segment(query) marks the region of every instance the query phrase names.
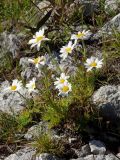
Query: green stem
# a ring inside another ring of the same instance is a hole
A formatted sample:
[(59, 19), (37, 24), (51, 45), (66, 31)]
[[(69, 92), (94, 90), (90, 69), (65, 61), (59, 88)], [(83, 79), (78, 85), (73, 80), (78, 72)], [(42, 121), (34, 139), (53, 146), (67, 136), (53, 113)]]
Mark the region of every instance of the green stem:
[(85, 59), (86, 57), (86, 49), (84, 41), (82, 40), (83, 51), (83, 55)]
[(29, 102), (29, 100), (25, 97), (18, 91), (17, 92), (25, 101), (27, 105)]

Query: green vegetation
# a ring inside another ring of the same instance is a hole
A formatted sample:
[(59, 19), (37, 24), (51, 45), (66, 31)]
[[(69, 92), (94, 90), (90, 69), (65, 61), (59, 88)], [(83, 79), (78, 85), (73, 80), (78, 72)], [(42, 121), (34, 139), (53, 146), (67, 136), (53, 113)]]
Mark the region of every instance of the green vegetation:
[[(69, 64), (66, 70), (62, 71), (57, 60), (55, 58), (53, 63), (57, 66), (57, 70), (51, 70), (46, 66), (41, 68), (41, 77), (37, 80), (34, 88), (38, 90), (36, 96), (31, 96), (31, 99), (26, 99), (26, 108), (18, 115), (10, 115), (6, 113), (0, 113), (0, 141), (3, 143), (16, 143), (19, 139), (19, 143), (25, 139), (21, 136), (15, 136), (21, 134), (25, 134), (28, 128), (42, 120), (47, 122), (50, 130), (57, 127), (61, 130), (68, 130), (72, 133), (76, 132), (80, 134), (84, 131), (88, 133), (87, 128), (88, 123), (98, 124), (99, 118), (98, 111), (92, 103), (91, 98), (96, 88), (97, 88), (104, 84), (118, 84), (117, 80), (119, 79), (119, 67), (118, 67), (120, 59), (120, 35), (117, 31), (113, 31), (114, 34), (110, 37), (102, 37), (94, 47), (101, 50), (103, 58), (103, 68), (98, 70), (97, 71), (95, 61), (91, 72), (87, 72), (85, 65), (86, 61), (91, 54), (90, 50), (88, 44), (84, 40), (78, 40), (78, 44), (83, 47), (76, 47), (72, 56), (70, 52), (67, 54), (71, 56), (72, 62), (77, 68), (75, 75), (74, 73), (68, 72)], [(107, 15), (104, 11), (104, 0), (100, 1), (100, 9), (99, 13), (95, 13), (90, 17), (91, 21), (90, 23), (84, 19), (83, 11), (84, 12), (83, 6), (74, 6), (71, 10), (70, 6), (73, 2), (73, 0), (70, 1), (66, 0), (56, 0), (54, 1), (50, 0), (51, 4), (41, 10), (42, 16), (38, 16), (40, 11), (36, 4), (36, 1), (24, 0), (20, 1), (12, 0), (13, 1), (3, 0), (0, 7), (1, 12), (0, 15), (0, 20), (1, 24), (0, 28), (1, 32), (5, 30), (10, 31), (12, 27), (18, 31), (26, 34), (26, 40), (22, 43), (28, 43), (29, 39), (44, 25), (48, 26), (45, 32), (45, 36), (51, 40), (43, 43), (39, 52), (34, 48), (31, 52), (27, 44), (23, 46), (22, 50), (25, 51), (23, 56), (31, 57), (31, 55), (35, 58), (42, 55), (43, 57), (47, 52), (52, 58), (53, 54), (53, 51), (59, 52), (61, 47), (67, 44), (70, 39), (72, 33), (76, 32), (75, 28), (78, 24), (86, 27), (86, 30), (90, 29), (93, 34), (97, 30), (104, 25), (106, 19), (108, 19)], [(63, 141), (54, 139), (49, 132), (44, 134), (41, 134), (32, 141), (31, 145), (36, 148), (38, 154), (45, 152), (54, 154), (60, 156), (64, 154), (66, 141)], [(22, 70), (19, 65), (19, 61), (20, 57), (13, 59), (12, 56), (5, 56), (3, 66), (0, 70), (0, 76), (8, 80), (12, 80), (16, 77), (20, 77), (20, 71)], [(64, 72), (66, 76), (70, 76), (67, 85), (71, 83), (72, 89), (68, 88), (69, 90), (65, 96), (57, 95), (60, 93), (60, 89), (56, 89), (54, 83), (59, 76)], [(26, 87), (27, 80), (23, 78), (23, 87)], [(56, 11), (53, 15), (52, 20), (50, 20), (52, 11), (56, 9)], [(8, 26), (4, 28), (3, 23), (7, 21)], [(118, 70), (111, 65), (113, 63)], [(31, 92), (27, 95), (32, 95)], [(49, 11), (46, 14), (45, 11)], [(95, 56), (93, 52), (92, 56)], [(36, 62), (31, 65), (36, 64)]]
[(65, 143), (62, 139), (62, 141), (56, 138), (56, 139), (51, 138), (51, 135), (49, 134), (43, 134), (36, 138), (35, 142), (32, 143), (32, 147), (33, 145), (36, 149), (37, 147), (37, 153), (50, 153), (54, 155), (60, 156), (64, 153), (65, 149), (64, 144)]

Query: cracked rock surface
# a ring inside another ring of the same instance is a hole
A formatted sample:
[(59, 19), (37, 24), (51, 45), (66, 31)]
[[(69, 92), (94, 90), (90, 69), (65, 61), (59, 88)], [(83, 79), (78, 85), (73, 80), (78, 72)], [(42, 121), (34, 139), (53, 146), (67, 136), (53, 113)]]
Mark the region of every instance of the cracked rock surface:
[(98, 89), (93, 95), (93, 100), (94, 104), (98, 107), (104, 116), (112, 120), (116, 120), (120, 118), (120, 86), (108, 85), (104, 86), (103, 86)]

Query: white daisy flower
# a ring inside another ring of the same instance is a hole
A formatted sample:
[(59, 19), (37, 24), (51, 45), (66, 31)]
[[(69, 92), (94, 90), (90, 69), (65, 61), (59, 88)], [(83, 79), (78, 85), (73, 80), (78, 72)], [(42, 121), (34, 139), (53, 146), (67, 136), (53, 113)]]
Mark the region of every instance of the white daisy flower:
[(28, 59), (29, 62), (34, 64), (38, 69), (40, 63), (40, 65), (45, 65), (46, 61), (46, 60), (45, 56), (41, 56), (41, 58), (39, 55), (39, 57), (32, 59)]
[(73, 34), (71, 37), (71, 40), (76, 40), (77, 42), (78, 39), (85, 40), (89, 38), (91, 34), (91, 33), (88, 29), (88, 31), (83, 30), (81, 33), (80, 30), (77, 34)]
[(65, 46), (64, 46), (60, 49), (60, 53), (63, 53), (59, 56), (64, 60), (67, 58), (68, 54), (71, 54), (74, 48), (75, 44), (72, 44), (72, 41), (68, 41), (70, 42)]
[(12, 85), (4, 89), (5, 91), (9, 91), (13, 92), (18, 91), (22, 88), (22, 82), (16, 79), (14, 81), (13, 79)]
[(44, 28), (43, 28), (37, 32), (36, 33), (33, 37), (33, 39), (29, 40), (28, 44), (31, 44), (31, 48), (34, 48), (32, 47), (37, 46), (37, 49), (39, 52), (41, 43), (43, 41), (49, 40), (49, 39), (45, 37), (44, 32)]
[(101, 68), (103, 64), (102, 60), (103, 61), (103, 60), (104, 59), (100, 60), (98, 58), (91, 56), (93, 57), (91, 57), (86, 60), (85, 67), (87, 68), (87, 72), (92, 70), (94, 68)]
[(29, 81), (30, 82), (26, 84), (26, 88), (27, 87), (29, 92), (35, 92), (36, 86), (35, 81), (36, 83), (36, 78), (33, 78), (33, 79)]
[(63, 84), (59, 89), (59, 94), (57, 95), (67, 96), (70, 91), (72, 91), (72, 87), (71, 84), (66, 82), (66, 83)]
[(55, 80), (54, 84), (56, 87), (55, 88), (59, 89), (63, 84), (67, 82), (67, 80), (69, 77), (70, 76), (66, 76), (65, 73), (61, 73), (60, 78), (56, 78), (56, 82)]

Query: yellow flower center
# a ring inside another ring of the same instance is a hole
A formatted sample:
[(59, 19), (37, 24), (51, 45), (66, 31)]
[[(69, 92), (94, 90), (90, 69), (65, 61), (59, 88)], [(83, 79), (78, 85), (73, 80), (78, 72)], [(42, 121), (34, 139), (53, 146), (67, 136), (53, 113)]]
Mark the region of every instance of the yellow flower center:
[(45, 36), (39, 36), (36, 38), (36, 42), (42, 41), (44, 37)]
[(34, 59), (34, 64), (38, 64), (40, 62), (40, 58), (39, 57)]
[(96, 67), (97, 65), (97, 63), (95, 61), (91, 63), (90, 66), (92, 67)]
[(64, 79), (60, 79), (60, 83), (64, 83), (66, 81)]
[(32, 89), (36, 88), (35, 83), (32, 84)]
[(77, 36), (77, 38), (81, 38), (82, 37), (86, 34), (83, 33), (78, 33)]
[(69, 91), (69, 87), (67, 86), (63, 86), (62, 91), (62, 92), (66, 92), (65, 93)]
[(71, 49), (72, 51), (71, 47), (68, 47), (65, 49), (67, 53), (71, 53)]
[(11, 85), (11, 90), (14, 91), (18, 88), (16, 87), (18, 86), (14, 85), (12, 87)]

